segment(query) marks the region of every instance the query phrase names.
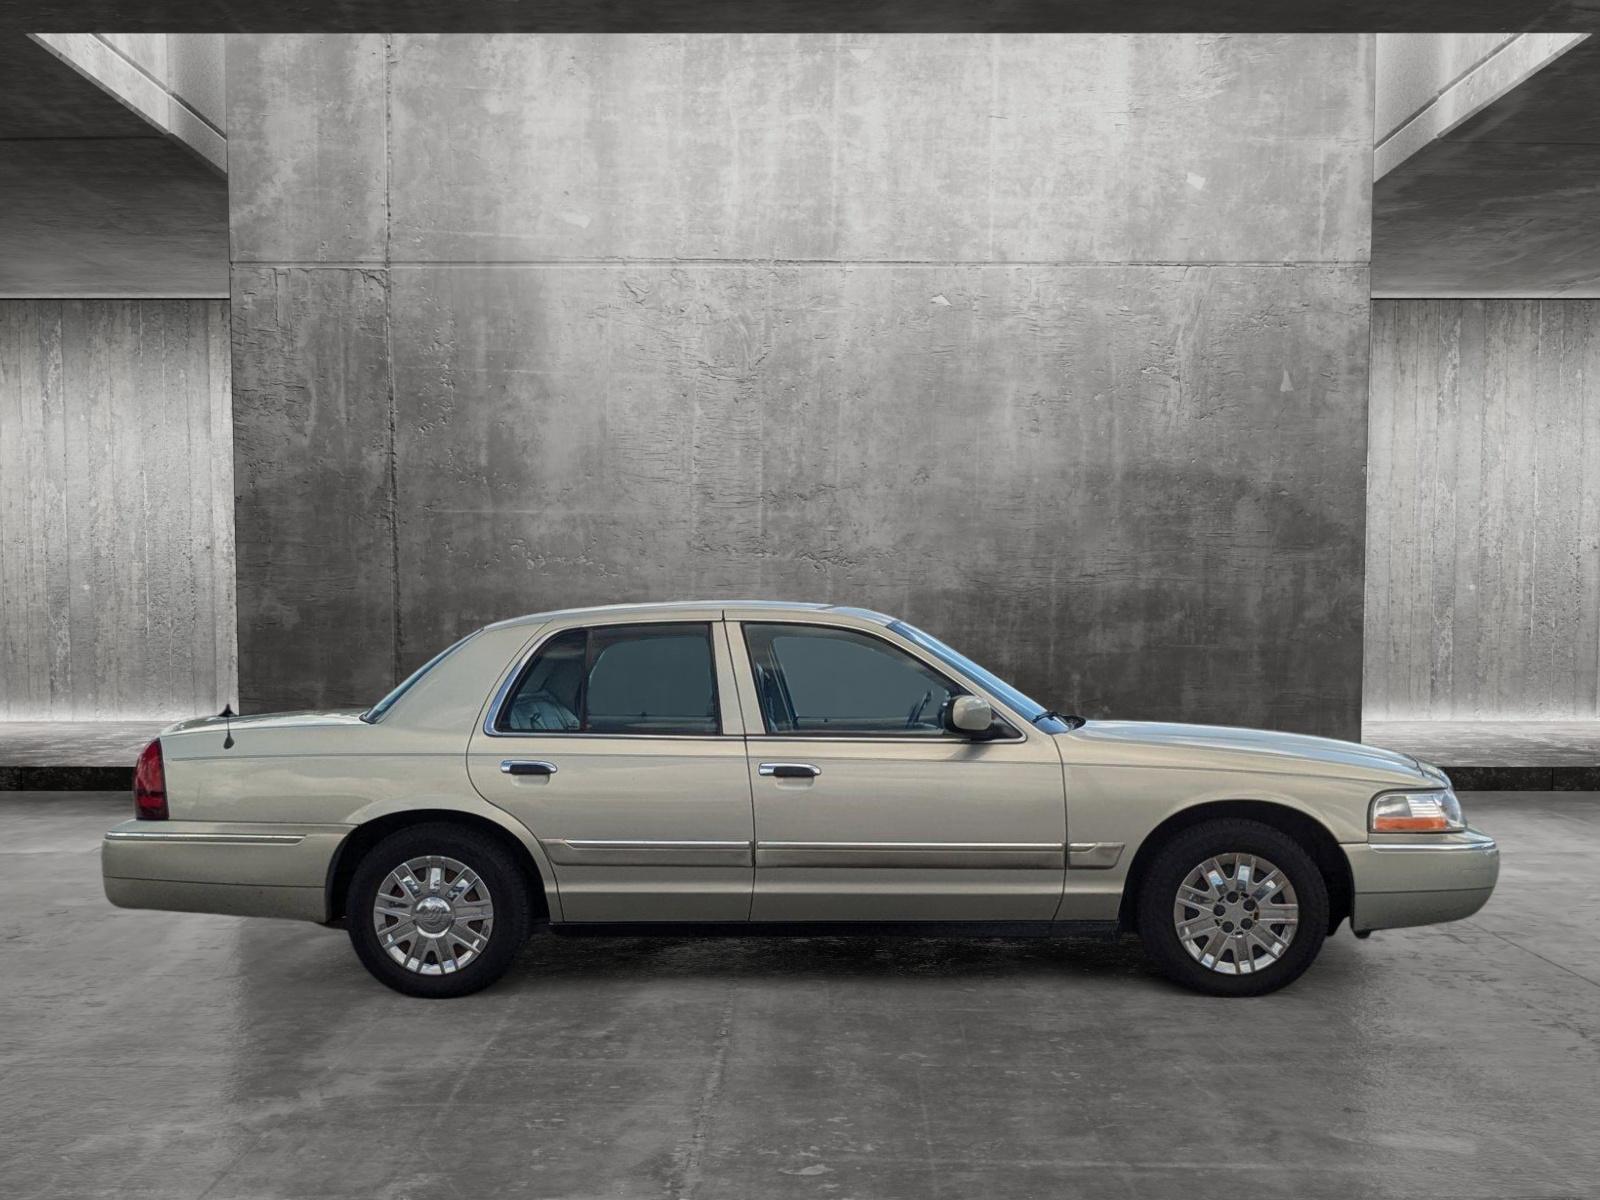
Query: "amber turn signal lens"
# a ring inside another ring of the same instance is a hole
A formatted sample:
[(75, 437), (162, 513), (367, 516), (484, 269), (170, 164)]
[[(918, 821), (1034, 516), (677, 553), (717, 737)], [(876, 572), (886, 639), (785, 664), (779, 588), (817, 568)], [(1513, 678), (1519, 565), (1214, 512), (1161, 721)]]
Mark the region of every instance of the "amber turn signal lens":
[(1466, 828), (1459, 802), (1451, 790), (1439, 791), (1382, 794), (1374, 799), (1371, 810), (1370, 830), (1376, 833), (1458, 832)]

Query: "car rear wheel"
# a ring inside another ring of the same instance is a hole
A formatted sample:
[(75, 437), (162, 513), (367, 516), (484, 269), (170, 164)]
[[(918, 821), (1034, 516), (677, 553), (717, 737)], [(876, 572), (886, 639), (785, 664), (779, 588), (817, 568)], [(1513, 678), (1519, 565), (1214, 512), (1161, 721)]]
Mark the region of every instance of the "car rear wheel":
[(362, 858), (353, 875), (345, 908), (349, 933), (358, 957), (373, 975), (393, 989), (412, 996), (441, 998), (465, 995), (489, 985), (505, 973), (531, 930), (531, 909), (527, 886), (514, 861), (496, 841), (472, 830), (445, 823), (431, 823), (403, 829), (383, 839)]
[(1282, 988), (1303, 974), (1319, 952), (1328, 924), (1328, 886), (1310, 855), (1288, 834), (1258, 821), (1221, 818), (1182, 831), (1161, 848), (1146, 872), (1138, 901), (1138, 928), (1149, 957), (1167, 976), (1198, 991), (1221, 996), (1259, 995)]

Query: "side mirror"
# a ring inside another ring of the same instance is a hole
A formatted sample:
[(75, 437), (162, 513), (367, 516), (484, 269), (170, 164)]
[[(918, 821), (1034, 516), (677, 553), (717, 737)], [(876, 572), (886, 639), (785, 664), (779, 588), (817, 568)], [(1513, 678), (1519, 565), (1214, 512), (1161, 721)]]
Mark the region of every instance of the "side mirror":
[(975, 696), (963, 695), (954, 698), (947, 711), (946, 724), (948, 729), (954, 732), (970, 735), (982, 735), (988, 732), (995, 719), (993, 709), (989, 703)]

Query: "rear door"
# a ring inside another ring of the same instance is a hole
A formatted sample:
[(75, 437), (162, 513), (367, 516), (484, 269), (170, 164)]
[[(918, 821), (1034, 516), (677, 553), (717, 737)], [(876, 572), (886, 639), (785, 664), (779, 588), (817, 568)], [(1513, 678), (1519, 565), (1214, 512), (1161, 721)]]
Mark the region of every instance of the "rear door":
[(752, 883), (752, 803), (727, 640), (718, 610), (680, 616), (547, 628), (509, 673), (468, 748), (468, 772), (481, 795), (522, 820), (540, 840), (556, 874), (564, 919), (570, 922), (744, 921), (748, 918)]
[(941, 711), (954, 695), (974, 693), (883, 627), (840, 627), (786, 616), (777, 621), (752, 618), (729, 626), (750, 731), (748, 760), (755, 803), (756, 869), (752, 919), (837, 921), (1050, 920), (1061, 902), (1065, 869), (1065, 807), (1062, 763), (1051, 738), (999, 707), (1004, 735), (984, 742), (944, 731)]

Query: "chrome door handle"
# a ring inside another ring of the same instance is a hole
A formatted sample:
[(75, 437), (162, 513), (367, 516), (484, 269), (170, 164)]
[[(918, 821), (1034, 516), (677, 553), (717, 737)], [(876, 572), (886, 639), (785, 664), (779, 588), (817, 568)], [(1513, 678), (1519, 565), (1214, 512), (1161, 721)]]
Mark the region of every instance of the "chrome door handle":
[(500, 766), (501, 773), (514, 776), (551, 776), (557, 772), (557, 766), (551, 762), (540, 760), (508, 760), (501, 761)]
[(759, 776), (782, 778), (813, 778), (821, 774), (820, 768), (812, 764), (785, 762), (760, 763), (758, 770)]

